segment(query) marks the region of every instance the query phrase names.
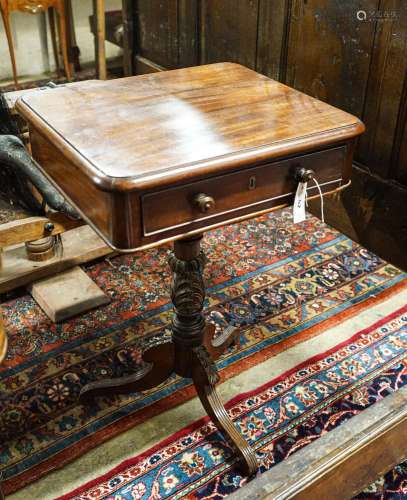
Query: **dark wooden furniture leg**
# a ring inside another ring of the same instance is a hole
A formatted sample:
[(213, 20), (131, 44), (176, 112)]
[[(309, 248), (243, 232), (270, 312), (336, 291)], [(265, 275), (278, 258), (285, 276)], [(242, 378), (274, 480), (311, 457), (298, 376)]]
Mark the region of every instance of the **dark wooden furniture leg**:
[(162, 383), (173, 373), (174, 361), (174, 349), (171, 341), (164, 341), (153, 345), (144, 352), (142, 357), (144, 364), (140, 369), (131, 375), (110, 379), (104, 379), (89, 383), (82, 387), (79, 398), (83, 401), (87, 401), (99, 396), (107, 396), (119, 394), (126, 394), (150, 389)]
[(240, 338), (239, 329), (230, 325), (225, 328), (224, 331), (215, 337), (215, 326), (212, 324), (207, 324), (204, 333), (203, 344), (206, 348), (211, 356), (213, 360), (216, 360), (224, 353), (227, 348), (233, 344), (238, 347), (240, 347)]
[(58, 78), (60, 76), (60, 72), (59, 55), (58, 50), (56, 30), (55, 15), (55, 11), (53, 7), (48, 8), (48, 15), (50, 28), (52, 45), (55, 62), (56, 70)]
[[(177, 240), (174, 244), (174, 255), (170, 257), (169, 263), (173, 272), (172, 297), (175, 313), (173, 319), (173, 337), (175, 357), (175, 372), (184, 377), (192, 378), (199, 397), (207, 413), (222, 430), (228, 439), (234, 446), (241, 459), (244, 473), (248, 475), (254, 475), (258, 468), (257, 458), (253, 450), (239, 432), (230, 418), (214, 387), (219, 380), (218, 371), (209, 351), (205, 345), (213, 346), (211, 328), (205, 328), (205, 321), (202, 313), (205, 299), (205, 287), (203, 279), (203, 271), (206, 259), (200, 248), (201, 236), (193, 238)], [(234, 335), (226, 335), (221, 345), (225, 349)]]
[(244, 473), (250, 476), (255, 474), (258, 468), (258, 464), (256, 456), (253, 450), (248, 443), (239, 432), (233, 422), (230, 418), (216, 390), (215, 385), (219, 381), (219, 377), (216, 366), (207, 349), (203, 345), (193, 349), (193, 361), (192, 376), (197, 393), (207, 413), (215, 423), (224, 433), (229, 440), (233, 445), (239, 456), (243, 467)]
[(255, 453), (238, 431), (222, 403), (214, 387), (219, 380), (218, 372), (214, 362), (229, 345), (236, 340), (237, 331), (229, 327), (218, 337), (214, 340), (214, 326), (206, 324), (202, 313), (205, 299), (205, 288), (203, 274), (206, 258), (200, 249), (201, 235), (197, 237), (178, 240), (174, 244), (174, 254), (169, 257), (169, 264), (173, 272), (173, 279), (171, 296), (174, 307), (174, 313), (172, 325), (172, 340), (164, 340), (150, 346), (143, 354), (144, 365), (134, 374), (123, 377), (92, 382), (83, 387), (80, 394), (81, 399), (140, 391), (152, 388), (163, 382), (174, 372), (181, 377), (192, 378), (199, 397), (207, 413), (222, 430), (237, 452), (241, 460), (244, 473), (251, 476), (257, 472), (258, 465)]
[(123, 68), (124, 76), (131, 76), (133, 73), (133, 58), (134, 36), (134, 10), (135, 12), (134, 2), (131, 0), (123, 0), (122, 3), (123, 29)]
[(67, 27), (65, 9), (65, 5), (63, 0), (59, 0), (56, 5), (56, 9), (58, 14), (59, 24), (60, 44), (63, 58), (63, 62), (67, 80), (71, 81), (72, 77), (71, 75), (71, 71), (68, 58), (67, 35)]
[(71, 74), (81, 71), (81, 67), (79, 58), (80, 54), (80, 50), (77, 43), (76, 36), (74, 18), (72, 2), (71, 0), (64, 0), (67, 28), (68, 57), (71, 70)]

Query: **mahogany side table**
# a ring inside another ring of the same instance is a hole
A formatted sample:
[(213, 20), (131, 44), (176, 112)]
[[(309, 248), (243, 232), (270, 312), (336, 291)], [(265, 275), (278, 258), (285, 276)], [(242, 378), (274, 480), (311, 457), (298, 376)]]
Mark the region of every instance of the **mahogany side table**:
[[(95, 381), (82, 388), (81, 396), (93, 396), (144, 390), (163, 382), (173, 372), (192, 379), (205, 409), (234, 445), (247, 475), (255, 473), (258, 467), (255, 453), (234, 426), (217, 394), (215, 386), (219, 379), (214, 361), (234, 339), (228, 328), (219, 338), (213, 339), (213, 328), (206, 326), (202, 312), (206, 289), (201, 275), (206, 261), (200, 246), (203, 233), (209, 229), (251, 218), (292, 203), (298, 182), (316, 176), (323, 193), (338, 191), (349, 183), (355, 138), (365, 130), (363, 124), (355, 117), (237, 64), (221, 63), (108, 81), (90, 81), (24, 95), (16, 107), (30, 125), (30, 138), (34, 157), (48, 176), (89, 223), (112, 248), (124, 252), (133, 252), (174, 240), (174, 253), (168, 261), (173, 273), (172, 296), (174, 311), (171, 340), (155, 344), (144, 352), (142, 368), (132, 375), (118, 379)], [(316, 196), (316, 187), (308, 187), (309, 196)]]

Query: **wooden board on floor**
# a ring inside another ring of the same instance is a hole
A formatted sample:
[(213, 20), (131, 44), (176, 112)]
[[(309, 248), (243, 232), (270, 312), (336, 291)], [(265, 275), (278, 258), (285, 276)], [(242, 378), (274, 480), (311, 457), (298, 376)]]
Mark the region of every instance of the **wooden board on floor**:
[(28, 284), (34, 281), (47, 277), (75, 266), (107, 255), (112, 254), (112, 249), (88, 226), (86, 225), (66, 232), (61, 235), (63, 246), (63, 252), (48, 260), (40, 262), (32, 261), (28, 260), (24, 244), (14, 248), (6, 249), (2, 254), (2, 269), (0, 269), (0, 294)]
[(79, 314), (110, 302), (109, 298), (78, 265), (73, 268), (50, 277), (37, 281), (29, 285), (28, 289), (34, 299), (52, 321), (56, 322), (60, 322)]
[(383, 474), (407, 458), (407, 385), (373, 405), (305, 447), (253, 480), (229, 497), (234, 500), (255, 499), (281, 500), (290, 498), (303, 499), (321, 499), (340, 500), (353, 497)]

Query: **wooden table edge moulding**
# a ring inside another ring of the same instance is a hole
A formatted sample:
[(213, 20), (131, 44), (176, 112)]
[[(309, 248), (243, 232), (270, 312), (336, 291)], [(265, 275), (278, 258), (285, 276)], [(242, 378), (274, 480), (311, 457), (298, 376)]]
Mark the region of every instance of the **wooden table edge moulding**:
[[(144, 352), (142, 369), (123, 378), (92, 381), (81, 389), (80, 398), (86, 398), (147, 390), (165, 381), (172, 373), (192, 379), (204, 408), (235, 448), (245, 474), (254, 475), (258, 469), (257, 456), (230, 419), (216, 391), (219, 377), (215, 361), (237, 338), (237, 330), (229, 326), (220, 336), (214, 336), (214, 326), (205, 323), (203, 312), (205, 293), (203, 274), (206, 258), (201, 248), (202, 235), (207, 230), (258, 216), (292, 203), (298, 183), (316, 177), (323, 193), (336, 192), (349, 185), (355, 139), (364, 131), (364, 124), (351, 115), (237, 64), (220, 63), (114, 80), (81, 82), (24, 96), (17, 102), (17, 110), (28, 121), (33, 155), (49, 178), (77, 209), (85, 219), (112, 248), (124, 252), (133, 252), (174, 241), (174, 252), (168, 259), (173, 275), (171, 295), (174, 308), (171, 339), (151, 341)], [(308, 184), (308, 197), (317, 196), (317, 188)]]

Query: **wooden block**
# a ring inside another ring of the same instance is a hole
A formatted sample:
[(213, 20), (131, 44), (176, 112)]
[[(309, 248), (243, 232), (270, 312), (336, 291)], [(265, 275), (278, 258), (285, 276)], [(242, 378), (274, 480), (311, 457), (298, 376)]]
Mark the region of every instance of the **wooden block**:
[(69, 270), (35, 282), (29, 285), (28, 289), (32, 296), (52, 321), (56, 322), (60, 322), (74, 316), (110, 302), (109, 298), (89, 277), (80, 267), (77, 266)]
[(86, 225), (66, 232), (61, 235), (63, 243), (63, 251), (62, 255), (57, 255), (48, 260), (40, 262), (30, 261), (26, 254), (25, 245), (21, 245), (17, 247), (4, 250), (2, 254), (2, 268), (0, 268), (0, 294), (28, 284), (32, 282), (52, 275), (78, 265), (112, 253), (112, 249), (106, 245), (100, 237), (90, 227)]

